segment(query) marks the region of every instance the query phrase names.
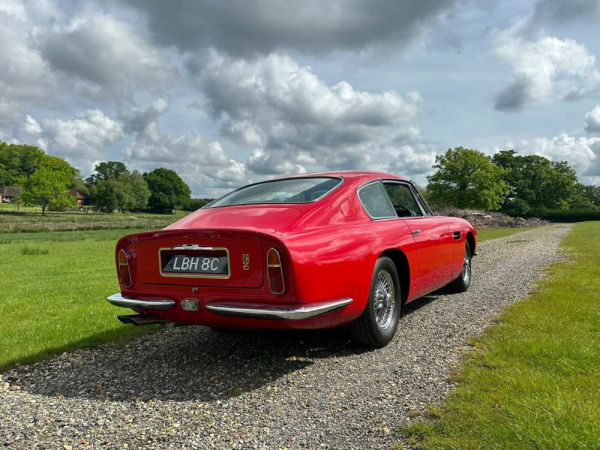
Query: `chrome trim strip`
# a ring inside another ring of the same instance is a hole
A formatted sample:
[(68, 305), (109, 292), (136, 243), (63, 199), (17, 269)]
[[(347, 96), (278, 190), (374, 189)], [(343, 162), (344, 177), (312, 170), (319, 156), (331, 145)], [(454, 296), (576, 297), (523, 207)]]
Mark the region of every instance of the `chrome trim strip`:
[(356, 191), (357, 196), (361, 205), (363, 209), (369, 217), (373, 220), (397, 219), (398, 217), (394, 209), (394, 216), (388, 216), (376, 217), (372, 216), (366, 207), (359, 193), (365, 188), (372, 184), (378, 183), (384, 191), (384, 194), (393, 211), (393, 205), (384, 189), (383, 185), (380, 179), (376, 180), (372, 180), (368, 182), (359, 187)]
[(345, 298), (328, 302), (310, 306), (288, 307), (277, 307), (272, 309), (232, 306), (224, 304), (210, 304), (206, 306), (208, 310), (219, 314), (255, 318), (277, 319), (290, 320), (299, 320), (308, 318), (323, 314), (343, 307), (353, 302), (353, 298)]
[(216, 250), (216, 248), (214, 247), (199, 246), (198, 244), (182, 244), (182, 245), (170, 248), (172, 249), (170, 250)]
[[(275, 248), (271, 247), (267, 253), (267, 272), (269, 268), (278, 268), (279, 270), (282, 282), (282, 290), (279, 292), (274, 291), (272, 284), (270, 273), (267, 273), (269, 279), (269, 286), (271, 293), (278, 295), (285, 293), (285, 281), (282, 267), (281, 262), (281, 255), (279, 251)], [(279, 265), (273, 265), (269, 264), (269, 252), (273, 251), (278, 255)]]
[(146, 300), (125, 298), (119, 293), (107, 297), (107, 301), (116, 306), (136, 309), (155, 310), (164, 310), (172, 308), (176, 303), (174, 300), (166, 299)]

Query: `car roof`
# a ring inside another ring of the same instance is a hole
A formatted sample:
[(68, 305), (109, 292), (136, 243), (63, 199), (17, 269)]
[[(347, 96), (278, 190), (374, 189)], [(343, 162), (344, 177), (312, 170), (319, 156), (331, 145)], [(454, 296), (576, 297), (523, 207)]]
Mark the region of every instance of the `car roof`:
[(344, 171), (331, 171), (307, 173), (282, 177), (276, 179), (296, 178), (311, 177), (317, 177), (321, 176), (326, 177), (340, 177), (346, 179), (362, 180), (373, 179), (395, 179), (407, 181), (411, 181), (408, 178), (383, 172), (375, 171), (353, 170), (348, 170)]

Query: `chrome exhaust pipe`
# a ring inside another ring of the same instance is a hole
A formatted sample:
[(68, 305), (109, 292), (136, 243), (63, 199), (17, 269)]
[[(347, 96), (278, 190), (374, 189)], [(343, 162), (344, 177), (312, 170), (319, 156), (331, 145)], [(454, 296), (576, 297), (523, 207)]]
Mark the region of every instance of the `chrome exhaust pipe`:
[(132, 324), (136, 326), (148, 325), (157, 324), (165, 324), (169, 322), (157, 316), (146, 314), (135, 314), (133, 315), (121, 315), (116, 317), (123, 323), (126, 324)]

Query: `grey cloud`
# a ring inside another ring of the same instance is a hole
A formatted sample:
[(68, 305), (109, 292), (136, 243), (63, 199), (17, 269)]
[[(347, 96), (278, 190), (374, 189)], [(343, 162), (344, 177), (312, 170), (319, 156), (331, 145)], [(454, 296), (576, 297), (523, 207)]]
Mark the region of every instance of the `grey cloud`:
[(280, 49), (290, 49), (319, 54), (339, 50), (359, 50), (385, 43), (401, 44), (414, 38), (426, 24), (448, 11), (459, 0), (433, 0), (429, 1), (413, 0), (377, 0), (368, 2), (360, 0), (305, 0), (298, 2), (275, 0), (235, 0), (225, 1), (203, 0), (191, 0), (167, 3), (161, 0), (120, 0), (124, 3), (139, 8), (146, 16), (155, 39), (163, 45), (175, 46), (184, 51), (195, 51), (201, 48), (212, 47), (236, 56), (255, 56), (259, 54), (267, 54)]
[(133, 31), (128, 24), (111, 16), (100, 13), (92, 13), (76, 17), (66, 24), (57, 24), (43, 31), (40, 41), (41, 54), (54, 70), (74, 77), (92, 85), (88, 92), (95, 92), (99, 96), (111, 95), (116, 96), (129, 95), (141, 86), (147, 87), (164, 80), (167, 71), (158, 51), (147, 44)]
[(594, 22), (600, 19), (600, 0), (540, 0), (536, 3), (533, 15), (532, 22), (539, 24), (564, 24), (569, 22), (578, 21)]
[(125, 111), (120, 114), (120, 119), (123, 123), (126, 132), (142, 135), (148, 132), (150, 128), (155, 127), (159, 117), (167, 111), (169, 106), (167, 100), (160, 98), (154, 101), (148, 106), (144, 108), (135, 107)]
[(595, 155), (595, 159), (593, 159), (587, 169), (583, 175), (591, 178), (593, 183), (595, 180), (595, 184), (600, 185), (600, 137), (590, 144), (590, 148)]
[(525, 80), (517, 80), (503, 90), (497, 95), (494, 107), (498, 110), (505, 111), (515, 111), (523, 109), (531, 100), (530, 89), (530, 84)]
[(0, 126), (12, 126), (23, 116), (23, 106), (25, 102), (43, 104), (47, 102), (47, 97), (56, 85), (56, 80), (48, 65), (36, 47), (36, 40), (34, 34), (25, 14), (18, 10), (4, 9), (8, 5), (0, 5), (0, 65)]

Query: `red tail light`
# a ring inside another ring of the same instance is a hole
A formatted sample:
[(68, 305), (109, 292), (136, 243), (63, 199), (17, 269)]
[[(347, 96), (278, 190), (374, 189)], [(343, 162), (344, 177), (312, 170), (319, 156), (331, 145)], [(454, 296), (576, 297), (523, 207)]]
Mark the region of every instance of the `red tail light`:
[(273, 294), (282, 294), (285, 289), (284, 281), (282, 264), (280, 254), (276, 249), (272, 248), (268, 251), (267, 260), (267, 265), (269, 281), (269, 285), (270, 289)]
[(132, 279), (127, 256), (125, 250), (121, 249), (118, 253), (118, 259), (117, 263), (118, 269), (119, 281), (122, 288), (127, 288), (131, 287), (132, 283)]

